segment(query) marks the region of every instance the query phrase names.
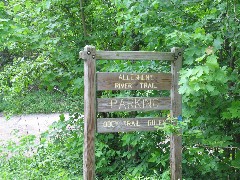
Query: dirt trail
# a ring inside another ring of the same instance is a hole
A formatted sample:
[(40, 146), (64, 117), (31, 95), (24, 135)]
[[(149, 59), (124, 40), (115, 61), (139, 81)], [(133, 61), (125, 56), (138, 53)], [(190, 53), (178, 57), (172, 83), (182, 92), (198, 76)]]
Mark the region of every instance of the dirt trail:
[[(30, 134), (38, 136), (43, 132), (47, 130), (50, 125), (55, 121), (59, 120), (59, 115), (61, 114), (37, 114), (27, 115), (15, 116), (11, 117), (8, 121), (3, 115), (4, 114), (0, 114), (0, 145), (8, 141), (9, 140), (14, 140), (17, 138), (14, 134), (15, 131), (18, 132), (18, 135), (25, 135)], [(68, 119), (68, 114), (65, 114), (66, 119)]]

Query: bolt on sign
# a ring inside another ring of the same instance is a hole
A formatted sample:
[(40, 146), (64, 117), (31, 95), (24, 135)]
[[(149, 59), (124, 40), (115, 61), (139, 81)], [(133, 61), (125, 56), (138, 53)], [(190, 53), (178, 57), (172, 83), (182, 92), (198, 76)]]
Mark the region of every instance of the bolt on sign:
[[(115, 118), (100, 118), (96, 119), (96, 113), (99, 112), (139, 111), (170, 110), (172, 118), (181, 116), (181, 97), (178, 92), (179, 71), (182, 65), (182, 50), (175, 47), (171, 49), (171, 52), (157, 52), (135, 51), (96, 51), (95, 46), (85, 46), (84, 50), (80, 52), (80, 56), (84, 61), (84, 136), (83, 169), (83, 176), (85, 180), (93, 180), (95, 177), (95, 171), (94, 138), (95, 130), (99, 133), (119, 132), (142, 131), (151, 131), (156, 130), (156, 126), (162, 125), (167, 119), (163, 117), (158, 117)], [(96, 72), (96, 60), (144, 60), (171, 61), (171, 72), (167, 73), (142, 73)], [(170, 97), (127, 97), (105, 98), (96, 98), (96, 91), (113, 90), (170, 90)], [(182, 179), (182, 167), (181, 163), (182, 159), (181, 155), (182, 147), (182, 137), (173, 133), (170, 138), (170, 153), (171, 179), (174, 180)]]

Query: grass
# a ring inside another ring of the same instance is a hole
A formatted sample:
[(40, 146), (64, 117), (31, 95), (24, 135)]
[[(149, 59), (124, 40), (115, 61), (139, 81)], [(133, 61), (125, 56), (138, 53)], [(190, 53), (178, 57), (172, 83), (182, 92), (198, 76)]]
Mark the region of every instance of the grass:
[(0, 112), (2, 112), (6, 115), (28, 114), (41, 113), (52, 113), (59, 112), (57, 113), (70, 112), (82, 112), (83, 107), (82, 98), (79, 96), (74, 96), (74, 97), (67, 95), (63, 95), (62, 93), (58, 92), (52, 92), (44, 90), (36, 90), (38, 91), (33, 91), (25, 95), (14, 97), (9, 98), (5, 98), (2, 96), (0, 96)]

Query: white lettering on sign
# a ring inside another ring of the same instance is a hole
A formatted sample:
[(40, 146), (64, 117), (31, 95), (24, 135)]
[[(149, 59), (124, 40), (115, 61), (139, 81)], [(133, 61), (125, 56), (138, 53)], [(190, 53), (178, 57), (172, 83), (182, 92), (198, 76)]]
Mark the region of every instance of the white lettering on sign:
[(147, 87), (147, 89), (151, 88), (156, 89), (157, 87), (153, 84), (155, 83), (141, 83), (140, 81), (140, 88), (142, 88), (146, 89)]
[(123, 125), (128, 126), (134, 126), (139, 127), (140, 125), (139, 126), (139, 121), (137, 120), (127, 120), (122, 122), (125, 124)]
[[(146, 82), (147, 81), (153, 81), (154, 79), (153, 75), (145, 74), (120, 74), (118, 77), (119, 80), (123, 81), (140, 81), (139, 84), (140, 84), (139, 88), (142, 89), (157, 89), (157, 88), (153, 82)], [(128, 82), (115, 82), (114, 85), (115, 89), (133, 89), (133, 82), (132, 83)], [(141, 81), (145, 81), (145, 82), (141, 82)]]
[(114, 85), (116, 89), (132, 89), (132, 83), (115, 83)]
[(145, 74), (120, 74), (119, 76), (119, 80), (127, 81), (131, 81), (136, 80), (145, 81), (154, 80), (153, 75)]
[(139, 127), (142, 125), (140, 125), (138, 120), (127, 120), (122, 122), (124, 123), (120, 124), (118, 123), (120, 122), (114, 121), (106, 120), (108, 121), (104, 121), (103, 123), (103, 127), (108, 128), (114, 128), (118, 126), (130, 126), (135, 127)]
[(103, 123), (103, 127), (113, 128), (118, 126), (118, 122), (116, 121), (104, 121)]
[(125, 110), (130, 109), (136, 109), (153, 108), (159, 108), (157, 107), (161, 106), (161, 102), (156, 98), (136, 98), (122, 99), (118, 98), (120, 99), (111, 99), (109, 103), (108, 103), (110, 106), (112, 108), (125, 109)]
[(126, 127), (151, 127), (158, 126), (163, 125), (161, 124), (165, 121), (164, 120), (158, 119), (150, 119), (146, 121), (148, 122), (144, 122), (146, 123), (139, 121), (141, 120), (131, 120), (127, 119), (127, 120), (120, 121), (116, 120), (109, 120), (103, 121), (103, 127), (106, 128), (121, 128), (125, 126)]
[(163, 121), (162, 120), (158, 120), (152, 119), (154, 120), (148, 120), (148, 124), (147, 122), (148, 126), (157, 126), (161, 125)]

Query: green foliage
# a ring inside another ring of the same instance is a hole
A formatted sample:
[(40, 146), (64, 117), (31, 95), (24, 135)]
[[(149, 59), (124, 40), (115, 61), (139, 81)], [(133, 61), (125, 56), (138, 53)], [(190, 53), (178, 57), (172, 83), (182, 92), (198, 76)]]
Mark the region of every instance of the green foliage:
[[(51, 129), (43, 134), (38, 145), (34, 142), (35, 138), (31, 136), (23, 137), (21, 140), (19, 145), (14, 143), (9, 142), (5, 147), (1, 147), (1, 151), (11, 153), (13, 155), (10, 159), (3, 155), (0, 155), (0, 179), (26, 179), (24, 178), (33, 179), (78, 179), (82, 179), (82, 147), (83, 143), (82, 132), (82, 128), (83, 126), (81, 118), (78, 114), (73, 114), (69, 120), (65, 120), (64, 115), (60, 115), (60, 119), (57, 123), (53, 124)], [(27, 152), (31, 152), (34, 148), (37, 153), (29, 157), (26, 156)]]
[(80, 111), (83, 107), (82, 101), (82, 97), (77, 97), (79, 96), (72, 97), (70, 96), (57, 91), (53, 92), (48, 91), (44, 90), (35, 90), (21, 96), (15, 96), (4, 99), (2, 97), (2, 100), (0, 104), (0, 112), (2, 112), (6, 115), (11, 116), (9, 115), (20, 114), (27, 114), (40, 113), (44, 113), (49, 114), (47, 113), (66, 112), (75, 112)]
[[(82, 162), (83, 130), (83, 121), (79, 114), (73, 114), (68, 121), (65, 119), (64, 115), (60, 115), (59, 121), (54, 123), (50, 129), (50, 130), (42, 134), (39, 144), (35, 144), (35, 136), (27, 136), (22, 138), (19, 144), (11, 142), (1, 147), (1, 151), (13, 155), (10, 159), (7, 158), (7, 154), (2, 153), (0, 157), (0, 178), (4, 179), (5, 178), (14, 179), (15, 177), (21, 179), (28, 177), (30, 179), (42, 178), (47, 179), (59, 179), (82, 179)], [(159, 177), (163, 177), (163, 179), (168, 179), (169, 175), (167, 171), (161, 175), (159, 171), (159, 167), (163, 167), (168, 163), (169, 153), (168, 144), (169, 146), (169, 140), (162, 139), (161, 131), (153, 133), (137, 133), (127, 134), (123, 133), (115, 137), (113, 133), (106, 136), (97, 133), (96, 144), (96, 155), (97, 161), (96, 165), (97, 179), (159, 179)], [(152, 154), (148, 152), (149, 146), (153, 146), (156, 142), (160, 142), (158, 146), (152, 149)], [(25, 156), (35, 148), (36, 153), (29, 157)], [(155, 138), (151, 141), (147, 140), (150, 138)], [(141, 135), (140, 140), (136, 135)], [(154, 166), (158, 163), (158, 167)], [(19, 163), (22, 166), (19, 168)]]
[[(239, 165), (240, 130), (239, 117), (239, 88), (240, 51), (239, 34), (240, 26), (239, 22), (240, 6), (239, 2), (234, 0), (224, 1), (219, 0), (189, 1), (175, 0), (169, 1), (145, 0), (135, 1), (103, 0), (83, 1), (83, 8), (79, 8), (79, 2), (74, 0), (67, 1), (47, 0), (37, 2), (30, 0), (8, 0), (0, 3), (0, 66), (0, 93), (10, 111), (14, 110), (18, 112), (27, 111), (22, 105), (30, 101), (27, 96), (32, 87), (42, 90), (46, 89), (50, 92), (56, 89), (68, 97), (74, 97), (69, 101), (77, 112), (82, 106), (75, 105), (76, 99), (83, 96), (83, 63), (78, 58), (78, 51), (87, 44), (91, 44), (102, 50), (146, 50), (169, 51), (174, 45), (184, 48), (183, 70), (181, 70), (180, 91), (183, 97), (183, 123), (179, 125), (183, 130), (183, 175), (185, 179), (230, 179), (237, 179), (240, 170)], [(167, 123), (161, 131), (152, 133), (121, 133), (97, 135), (96, 149), (97, 165), (97, 178), (102, 179), (160, 179), (169, 179), (169, 150), (168, 133), (176, 129)], [(97, 62), (97, 71), (120, 72), (150, 72), (169, 71), (169, 64), (149, 61), (122, 61), (105, 61)], [(66, 167), (61, 166), (65, 160), (61, 157), (71, 151), (62, 145), (68, 142), (57, 140), (42, 151), (41, 159), (49, 158), (46, 162), (46, 168), (39, 174), (51, 171), (55, 177), (60, 177), (55, 173), (64, 173), (68, 179), (71, 171)], [(170, 94), (163, 92), (134, 92), (124, 91), (118, 94), (112, 91), (98, 93), (98, 97), (157, 96), (166, 96)], [(123, 113), (110, 114), (109, 116), (152, 116), (167, 115), (169, 112), (150, 112), (145, 114)], [(75, 164), (77, 160), (70, 154), (69, 164)], [(50, 155), (58, 152), (64, 152), (56, 157)], [(6, 100), (15, 100), (15, 107)], [(49, 109), (61, 109), (57, 104)], [(73, 138), (69, 142), (78, 142), (79, 138)], [(1, 102), (0, 109), (8, 112)], [(82, 145), (79, 141), (80, 146), (72, 147), (73, 152)], [(13, 171), (6, 171), (10, 174), (16, 173)], [(70, 138), (64, 135), (63, 140)], [(54, 166), (49, 168), (52, 161)], [(85, 24), (86, 34), (83, 32)], [(37, 110), (33, 106), (32, 110)]]
[[(169, 152), (169, 141), (162, 138), (162, 132), (148, 133), (141, 133), (137, 132), (135, 133), (122, 133), (117, 135), (119, 136), (114, 136), (114, 134), (109, 134), (108, 136), (99, 134), (96, 139), (96, 151), (97, 163), (96, 172), (100, 179), (116, 178), (117, 179), (125, 177), (126, 179), (129, 178), (133, 179), (137, 177), (160, 177), (164, 170), (164, 167), (168, 164)], [(152, 146), (151, 153), (147, 150)], [(152, 139), (149, 141), (150, 137)]]

